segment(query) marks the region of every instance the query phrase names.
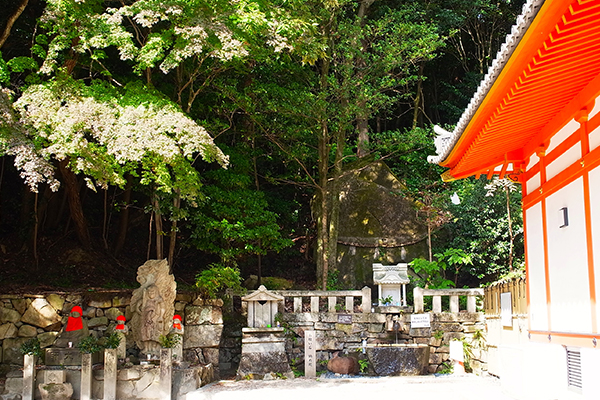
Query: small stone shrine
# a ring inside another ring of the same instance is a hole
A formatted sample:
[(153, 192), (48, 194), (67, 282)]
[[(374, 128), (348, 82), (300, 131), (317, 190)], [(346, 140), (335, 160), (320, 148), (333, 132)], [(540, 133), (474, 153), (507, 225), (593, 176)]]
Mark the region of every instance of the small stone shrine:
[(137, 279), (141, 286), (132, 292), (131, 309), (133, 313), (130, 324), (130, 328), (135, 342), (143, 355), (149, 356), (153, 359), (159, 359), (161, 347), (159, 340), (160, 335), (168, 335), (171, 329), (172, 320), (174, 313), (174, 302), (176, 295), (176, 283), (174, 277), (169, 271), (168, 260), (164, 260), (150, 260), (138, 268)]
[[(60, 365), (67, 366), (72, 366), (81, 365), (81, 353), (77, 347), (81, 339), (89, 336), (89, 331), (86, 322), (82, 319), (83, 311), (80, 306), (74, 306), (71, 311), (66, 325), (59, 334), (53, 346), (45, 349), (45, 364), (51, 366), (56, 366)], [(95, 360), (98, 361), (98, 355)]]
[(242, 301), (247, 303), (248, 317), (248, 327), (242, 328), (242, 352), (237, 374), (239, 378), (266, 379), (281, 374), (289, 378), (295, 377), (289, 365), (285, 349), (285, 343), (284, 328), (276, 326), (275, 317), (278, 311), (278, 305), (283, 302), (284, 297), (269, 291), (262, 284), (258, 290), (242, 298)]
[[(379, 306), (394, 306), (405, 307), (407, 306), (406, 297), (406, 286), (410, 281), (408, 275), (408, 263), (400, 263), (396, 265), (384, 265), (376, 263), (373, 266), (373, 280), (378, 288), (378, 298)], [(389, 299), (390, 301), (383, 303), (383, 299)]]

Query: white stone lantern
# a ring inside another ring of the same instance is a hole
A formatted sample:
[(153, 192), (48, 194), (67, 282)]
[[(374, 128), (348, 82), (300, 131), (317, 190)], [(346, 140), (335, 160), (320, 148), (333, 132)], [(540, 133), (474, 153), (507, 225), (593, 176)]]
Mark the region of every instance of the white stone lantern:
[(248, 302), (248, 327), (253, 328), (270, 328), (275, 326), (275, 316), (278, 311), (278, 303), (284, 301), (284, 297), (275, 293), (268, 291), (264, 285), (261, 285), (256, 291), (242, 298), (242, 301)]
[[(378, 287), (378, 297), (380, 306), (407, 306), (406, 299), (406, 286), (410, 281), (408, 274), (408, 263), (400, 263), (396, 265), (384, 265), (376, 263), (377, 264), (373, 264), (373, 281)], [(388, 297), (391, 297), (391, 303), (385, 304), (381, 304), (381, 300)]]

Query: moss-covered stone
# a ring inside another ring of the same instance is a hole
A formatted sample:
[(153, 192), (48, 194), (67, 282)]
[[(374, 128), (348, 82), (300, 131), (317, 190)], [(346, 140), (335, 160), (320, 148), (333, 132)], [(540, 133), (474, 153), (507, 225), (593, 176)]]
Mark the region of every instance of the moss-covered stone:
[(404, 196), (405, 188), (383, 161), (368, 163), (363, 162), (357, 163), (352, 171), (347, 171), (341, 181), (339, 230), (337, 260), (338, 278), (343, 286), (350, 288), (359, 288), (365, 285), (372, 285), (372, 263), (394, 264), (408, 261), (427, 254), (427, 226), (417, 218), (415, 202)]

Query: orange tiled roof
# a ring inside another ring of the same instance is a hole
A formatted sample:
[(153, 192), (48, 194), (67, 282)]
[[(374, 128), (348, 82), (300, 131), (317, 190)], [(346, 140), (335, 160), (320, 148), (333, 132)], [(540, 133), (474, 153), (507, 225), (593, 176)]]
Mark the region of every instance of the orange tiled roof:
[(449, 168), (444, 179), (459, 179), (473, 175), (498, 173), (503, 174), (518, 173), (519, 167), (527, 158), (578, 111), (586, 106), (585, 102), (600, 95), (600, 0), (546, 0), (543, 4), (539, 1), (529, 1), (524, 8), (529, 14), (525, 13), (509, 37), (509, 44), (502, 49), (481, 86), (443, 149), (432, 161)]

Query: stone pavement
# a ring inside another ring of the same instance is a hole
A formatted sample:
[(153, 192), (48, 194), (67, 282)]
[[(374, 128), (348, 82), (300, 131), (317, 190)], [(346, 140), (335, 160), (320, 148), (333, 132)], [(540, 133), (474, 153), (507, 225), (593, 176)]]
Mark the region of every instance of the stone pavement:
[(288, 380), (258, 381), (222, 381), (213, 383), (186, 395), (186, 400), (261, 400), (273, 398), (287, 400), (310, 400), (333, 399), (353, 400), (398, 398), (416, 400), (513, 400), (513, 398), (503, 393), (498, 379), (491, 377), (480, 377), (472, 375), (454, 376), (389, 377), (367, 378), (337, 379), (312, 379), (300, 378)]

